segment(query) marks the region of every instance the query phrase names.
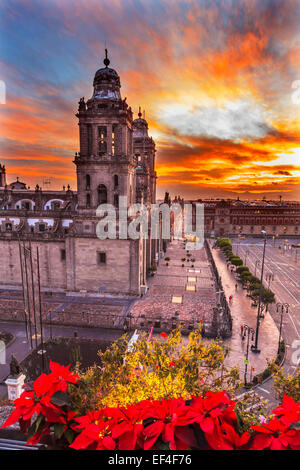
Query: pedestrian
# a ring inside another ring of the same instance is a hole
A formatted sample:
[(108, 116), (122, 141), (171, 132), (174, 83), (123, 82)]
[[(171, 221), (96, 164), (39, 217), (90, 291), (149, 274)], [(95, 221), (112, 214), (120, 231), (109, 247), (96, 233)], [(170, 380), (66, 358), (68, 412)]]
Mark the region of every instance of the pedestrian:
[(243, 325), (241, 325), (241, 334), (243, 337), (243, 329), (244, 329)]
[(232, 298), (231, 294), (229, 297), (229, 302), (231, 302)]
[(236, 292), (238, 288), (238, 284), (236, 282), (235, 287)]

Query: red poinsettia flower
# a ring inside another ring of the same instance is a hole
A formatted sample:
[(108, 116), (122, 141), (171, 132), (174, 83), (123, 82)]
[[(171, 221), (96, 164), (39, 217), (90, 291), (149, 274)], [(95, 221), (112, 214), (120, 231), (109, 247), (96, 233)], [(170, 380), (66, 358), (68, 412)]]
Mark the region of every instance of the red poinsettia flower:
[(105, 410), (100, 410), (98, 411), (93, 411), (82, 417), (76, 418), (76, 422), (80, 423), (76, 427), (77, 430), (81, 429), (81, 433), (76, 438), (70, 447), (77, 450), (81, 449), (94, 450), (113, 450), (116, 448), (116, 444), (111, 435), (111, 421), (103, 419), (105, 414)]
[(161, 332), (160, 335), (162, 338), (167, 338), (168, 336), (165, 332)]
[(54, 392), (59, 390), (65, 392), (67, 389), (68, 384), (75, 384), (79, 380), (79, 376), (69, 370), (70, 366), (63, 366), (50, 360), (50, 364), (49, 366), (52, 373), (48, 375), (52, 380), (52, 387), (51, 391)]
[[(14, 401), (16, 407), (14, 410), (5, 422), (1, 427), (2, 428), (7, 427), (12, 425), (19, 420), (22, 419), (23, 423), (23, 429), (26, 430), (30, 426), (30, 422), (31, 418), (35, 411), (36, 404), (34, 400), (34, 392), (23, 392), (19, 398)], [(29, 425), (27, 427), (25, 423)]]
[(289, 429), (288, 425), (282, 423), (279, 419), (275, 418), (270, 420), (269, 422), (261, 426), (251, 426), (251, 428), (257, 432), (254, 436), (253, 435), (251, 449), (254, 450), (262, 450), (264, 449), (277, 450), (300, 449), (300, 431), (293, 429)]
[(210, 449), (215, 450), (232, 450), (243, 449), (248, 442), (250, 438), (250, 434), (248, 432), (244, 432), (241, 436), (237, 433), (233, 425), (221, 420), (221, 422), (215, 428), (213, 433), (206, 433), (205, 436)]
[(226, 393), (227, 392), (217, 392), (219, 393), (207, 392), (204, 397), (193, 397), (192, 401), (187, 414), (187, 419), (189, 423), (199, 423), (200, 426), (204, 433), (212, 434), (215, 430), (215, 427), (219, 425), (218, 417), (222, 416), (224, 420), (235, 422), (236, 418), (234, 411), (235, 402), (230, 400)]
[(144, 414), (143, 404), (135, 405), (137, 404), (126, 407), (116, 408), (113, 413), (110, 413), (114, 420), (114, 423), (112, 429), (112, 438), (118, 440), (118, 450), (132, 450), (136, 449), (137, 442), (141, 440), (143, 433), (144, 428), (143, 423), (143, 412)]
[(192, 430), (187, 427), (186, 416), (188, 407), (185, 405), (185, 401), (181, 398), (169, 400), (163, 399), (161, 402), (157, 401), (152, 402), (148, 409), (144, 414), (144, 419), (151, 418), (155, 421), (144, 429), (144, 434), (146, 438), (144, 448), (146, 450), (152, 449), (159, 436), (161, 436), (162, 440), (170, 443), (170, 449), (174, 450), (178, 449), (183, 450), (196, 445), (195, 438)]
[(278, 415), (277, 416), (283, 424), (289, 425), (293, 423), (297, 423), (300, 419), (300, 404), (299, 402), (295, 402), (292, 398), (284, 394), (282, 402), (282, 405), (278, 407), (271, 412), (276, 415)]

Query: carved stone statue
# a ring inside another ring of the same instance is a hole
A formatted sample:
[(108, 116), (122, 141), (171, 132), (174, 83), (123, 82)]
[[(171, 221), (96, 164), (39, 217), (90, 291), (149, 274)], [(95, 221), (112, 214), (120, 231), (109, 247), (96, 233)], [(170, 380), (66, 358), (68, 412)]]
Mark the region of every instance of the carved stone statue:
[(19, 375), (23, 372), (22, 368), (17, 359), (15, 355), (13, 354), (12, 353), (10, 364), (10, 375), (14, 377), (15, 377)]

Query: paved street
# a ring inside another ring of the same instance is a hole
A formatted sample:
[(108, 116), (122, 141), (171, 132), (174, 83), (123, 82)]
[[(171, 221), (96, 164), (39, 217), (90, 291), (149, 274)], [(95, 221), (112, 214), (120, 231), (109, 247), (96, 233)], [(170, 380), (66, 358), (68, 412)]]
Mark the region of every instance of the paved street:
[[(286, 357), (283, 368), (285, 374), (294, 374), (297, 368), (297, 360), (300, 356), (300, 289), (300, 249), (298, 249), (298, 256), (295, 249), (284, 248), (284, 244), (298, 244), (300, 240), (291, 239), (287, 241), (280, 239), (275, 241), (268, 239), (266, 247), (264, 278), (264, 285), (268, 287), (270, 277), (270, 287), (276, 295), (276, 302), (289, 303), (289, 311), (283, 320), (282, 335), (285, 341), (287, 349)], [(255, 264), (257, 277), (261, 276), (261, 265), (263, 250), (263, 241), (259, 239), (241, 239), (239, 242), (236, 238), (232, 239), (233, 247), (233, 252), (238, 254), (242, 258), (253, 274), (255, 274)], [(260, 388), (260, 393), (265, 397), (271, 397), (273, 380), (270, 380)], [(280, 323), (280, 314), (276, 312), (276, 305), (271, 305), (269, 311), (279, 329)], [(262, 332), (259, 339), (259, 346), (263, 344), (266, 340)], [(278, 342), (278, 335), (273, 341)], [(272, 279), (274, 273), (274, 282)]]

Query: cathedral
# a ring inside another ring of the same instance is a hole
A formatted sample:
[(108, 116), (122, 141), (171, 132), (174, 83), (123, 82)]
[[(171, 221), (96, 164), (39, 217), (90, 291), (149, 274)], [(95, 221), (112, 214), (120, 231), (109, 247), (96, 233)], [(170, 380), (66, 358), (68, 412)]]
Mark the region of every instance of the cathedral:
[(97, 237), (96, 228), (99, 219), (96, 215), (96, 209), (100, 204), (107, 203), (114, 205), (118, 211), (120, 196), (126, 196), (128, 207), (136, 202), (142, 203), (150, 210), (150, 205), (156, 201), (155, 143), (148, 133), (148, 125), (139, 108), (138, 118), (134, 120), (132, 110), (120, 93), (121, 84), (119, 75), (110, 65), (106, 50), (104, 66), (95, 73), (92, 97), (86, 101), (81, 97), (76, 117), (78, 118), (80, 147), (74, 158), (77, 177), (77, 191), (72, 191), (69, 186), (57, 191), (45, 190), (36, 185), (34, 189), (27, 188), (26, 184), (20, 180), (7, 184), (5, 167), (0, 164), (0, 289), (22, 289), (21, 250), (29, 246), (34, 250), (38, 247), (40, 255), (40, 272), (41, 288), (50, 292), (83, 293), (107, 293), (117, 295), (139, 295), (146, 291), (146, 280), (149, 269), (159, 259), (162, 249), (162, 240), (141, 239), (109, 239), (101, 240)]

